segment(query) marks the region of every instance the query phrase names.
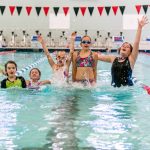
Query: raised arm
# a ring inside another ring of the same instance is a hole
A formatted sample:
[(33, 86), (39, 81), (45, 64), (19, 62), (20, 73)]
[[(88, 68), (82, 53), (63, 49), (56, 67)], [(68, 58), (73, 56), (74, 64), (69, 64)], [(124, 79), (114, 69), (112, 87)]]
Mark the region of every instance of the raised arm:
[(49, 52), (47, 47), (41, 35), (40, 37), (39, 35), (38, 40), (41, 44), (43, 48), (44, 52), (47, 57), (49, 63), (52, 68), (54, 68), (55, 64), (55, 63)]
[(70, 65), (74, 51), (74, 45), (76, 36), (76, 32), (73, 32), (71, 35), (69, 46), (70, 51), (68, 55), (67, 61), (68, 65)]
[(70, 47), (70, 52), (73, 53), (74, 51), (74, 45), (76, 36), (76, 32), (73, 32), (71, 35), (69, 49)]
[(139, 50), (138, 52), (139, 48), (139, 46), (142, 30), (143, 26), (145, 26), (148, 22), (148, 20), (146, 16), (143, 16), (141, 20), (138, 20), (138, 25), (137, 32), (135, 38), (134, 44), (133, 45), (133, 49), (131, 55), (129, 57), (130, 63), (133, 69), (133, 67), (136, 61), (138, 54)]
[(70, 51), (67, 57), (66, 64), (66, 73), (69, 74), (69, 69), (72, 59), (74, 51), (74, 44), (76, 36), (76, 32), (73, 32), (71, 35), (70, 41), (69, 45)]

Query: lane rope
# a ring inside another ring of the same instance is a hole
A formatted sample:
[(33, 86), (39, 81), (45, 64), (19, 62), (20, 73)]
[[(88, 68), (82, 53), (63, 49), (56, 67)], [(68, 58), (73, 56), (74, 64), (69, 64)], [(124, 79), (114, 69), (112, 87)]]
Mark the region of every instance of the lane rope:
[(132, 77), (134, 78), (132, 79), (134, 83), (139, 85), (145, 90), (146, 90), (149, 95), (150, 95), (150, 86), (147, 85), (141, 82), (140, 80), (136, 79), (136, 77)]
[(16, 72), (16, 75), (19, 76), (21, 75), (30, 69), (31, 69), (37, 65), (45, 60), (48, 60), (46, 59), (48, 58), (44, 57), (42, 58), (41, 58), (35, 62), (27, 66)]

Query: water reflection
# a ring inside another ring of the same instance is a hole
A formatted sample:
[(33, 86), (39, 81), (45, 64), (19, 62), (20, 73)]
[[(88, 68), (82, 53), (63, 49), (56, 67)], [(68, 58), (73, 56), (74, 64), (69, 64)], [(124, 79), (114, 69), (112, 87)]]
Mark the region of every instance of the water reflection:
[[(133, 98), (131, 92), (126, 92), (119, 90), (110, 93), (105, 91), (105, 93), (101, 93), (98, 98), (99, 100), (95, 106), (91, 109), (91, 114), (97, 118), (94, 120), (85, 121), (84, 124), (86, 126), (91, 126), (93, 130), (89, 136), (88, 139), (89, 143), (91, 143), (95, 148), (100, 149), (106, 149), (110, 150), (115, 149), (131, 149), (136, 148), (135, 142), (139, 140), (132, 138), (130, 133), (133, 127), (134, 128), (135, 127), (135, 123), (133, 119), (133, 115), (136, 110), (136, 106), (134, 101), (132, 101)], [(99, 95), (95, 93), (97, 97)]]
[[(86, 99), (91, 97), (91, 93), (89, 90), (81, 92), (80, 89), (76, 89), (78, 90), (68, 91), (70, 92), (65, 91), (65, 96), (59, 95), (61, 93), (57, 93), (61, 99), (61, 103), (60, 105), (53, 108), (51, 114), (45, 114), (45, 118), (47, 119), (49, 126), (50, 124), (50, 129), (47, 134), (46, 136), (47, 144), (46, 144), (41, 147), (25, 147), (20, 150), (30, 150), (34, 149), (41, 150), (46, 150), (50, 149), (57, 150), (94, 150), (96, 149), (92, 147), (87, 145), (81, 145), (82, 139), (79, 137), (77, 132), (80, 127), (80, 122), (79, 117), (80, 119), (84, 116), (80, 116), (80, 110), (83, 109), (79, 106), (80, 104), (79, 103), (85, 99), (82, 98), (86, 97), (86, 98), (84, 102), (85, 105)], [(85, 111), (88, 112), (88, 110)], [(62, 91), (61, 94), (63, 93)]]
[[(105, 149), (109, 150), (116, 149), (118, 150), (123, 149), (139, 149), (141, 143), (145, 144), (142, 138), (146, 133), (145, 131), (141, 131), (139, 123), (144, 124), (144, 123), (136, 120), (138, 117), (137, 113), (138, 113), (136, 102), (134, 99), (134, 92), (130, 91), (130, 89), (122, 89), (118, 90), (104, 89), (83, 89), (77, 88), (62, 89), (57, 89), (46, 95), (42, 93), (35, 95), (27, 95), (32, 96), (20, 101), (16, 100), (11, 102), (9, 106), (13, 106), (13, 111), (8, 107), (7, 108), (12, 111), (11, 115), (6, 115), (7, 117), (4, 116), (5, 112), (5, 108), (0, 110), (1, 114), (2, 120), (7, 119), (7, 126), (7, 131), (0, 125), (2, 132), (6, 131), (5, 134), (8, 133), (6, 136), (10, 138), (10, 143), (7, 143), (7, 148), (17, 148), (17, 150), (87, 150), (98, 150)], [(0, 104), (8, 103), (2, 100)], [(22, 123), (20, 129), (19, 127), (19, 123)], [(17, 115), (16, 112), (17, 110), (20, 110)], [(145, 136), (145, 140), (150, 141)], [(141, 132), (142, 132), (142, 137), (139, 136)], [(25, 131), (27, 126), (28, 132)], [(16, 147), (20, 145), (22, 148)], [(24, 106), (21, 111), (21, 106)], [(144, 103), (143, 106), (144, 107), (146, 103)], [(138, 106), (142, 106), (139, 103)], [(1, 108), (5, 106), (1, 105)], [(16, 124), (17, 120), (19, 122)], [(2, 135), (3, 138), (6, 137)], [(145, 126), (142, 127), (145, 129)], [(18, 103), (22, 103), (21, 105)], [(30, 117), (30, 113), (32, 116)], [(29, 118), (25, 117), (29, 116)], [(20, 136), (22, 133), (22, 137)], [(3, 123), (4, 126), (4, 120)]]

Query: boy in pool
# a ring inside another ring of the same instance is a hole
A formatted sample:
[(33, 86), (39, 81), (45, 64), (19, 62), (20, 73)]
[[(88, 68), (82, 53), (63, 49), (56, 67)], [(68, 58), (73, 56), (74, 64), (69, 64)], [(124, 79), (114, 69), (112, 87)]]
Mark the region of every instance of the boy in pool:
[(11, 61), (8, 61), (5, 65), (5, 70), (7, 78), (1, 81), (1, 88), (9, 88), (13, 87), (26, 88), (26, 84), (25, 79), (21, 76), (16, 76), (17, 66), (17, 64), (13, 61), (9, 60)]
[(39, 81), (41, 76), (41, 71), (37, 68), (32, 68), (29, 73), (30, 78), (31, 79), (26, 81), (27, 87), (27, 88), (32, 89), (37, 89), (41, 86), (46, 84), (50, 84), (52, 83), (48, 80)]

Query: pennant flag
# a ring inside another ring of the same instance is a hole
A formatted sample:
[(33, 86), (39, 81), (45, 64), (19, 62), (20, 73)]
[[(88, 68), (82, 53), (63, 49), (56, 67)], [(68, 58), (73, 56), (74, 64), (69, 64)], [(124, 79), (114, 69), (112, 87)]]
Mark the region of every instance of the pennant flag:
[(27, 6), (26, 9), (28, 16), (30, 15), (32, 8), (31, 6)]
[(11, 15), (13, 15), (15, 8), (15, 6), (9, 6), (10, 11)]
[(97, 7), (100, 15), (101, 17), (104, 7)]
[(56, 17), (57, 16), (59, 9), (59, 7), (53, 7)]
[(112, 7), (114, 14), (115, 15), (116, 15), (118, 8), (118, 6), (112, 6)]
[(78, 15), (79, 7), (74, 7), (74, 11), (76, 16)]
[(0, 9), (2, 16), (6, 7), (4, 6), (0, 6)]
[(111, 8), (111, 7), (105, 7), (105, 10), (107, 14), (108, 16)]
[(138, 13), (139, 14), (141, 9), (141, 5), (137, 5), (135, 6)]
[(65, 16), (67, 15), (69, 8), (70, 7), (63, 7), (63, 9)]
[(41, 9), (41, 7), (35, 7), (37, 15), (39, 16)]
[(123, 16), (124, 13), (125, 7), (126, 6), (119, 6), (120, 10)]
[(18, 14), (19, 15), (20, 15), (22, 8), (22, 6), (18, 6), (16, 7)]
[(94, 8), (95, 7), (88, 7), (88, 8), (90, 15), (91, 16), (92, 16)]
[(86, 9), (86, 7), (80, 7), (81, 12), (83, 16), (84, 16)]
[(146, 15), (148, 9), (148, 5), (143, 5), (143, 9)]
[(46, 17), (49, 11), (49, 7), (43, 7), (43, 8), (45, 15)]

